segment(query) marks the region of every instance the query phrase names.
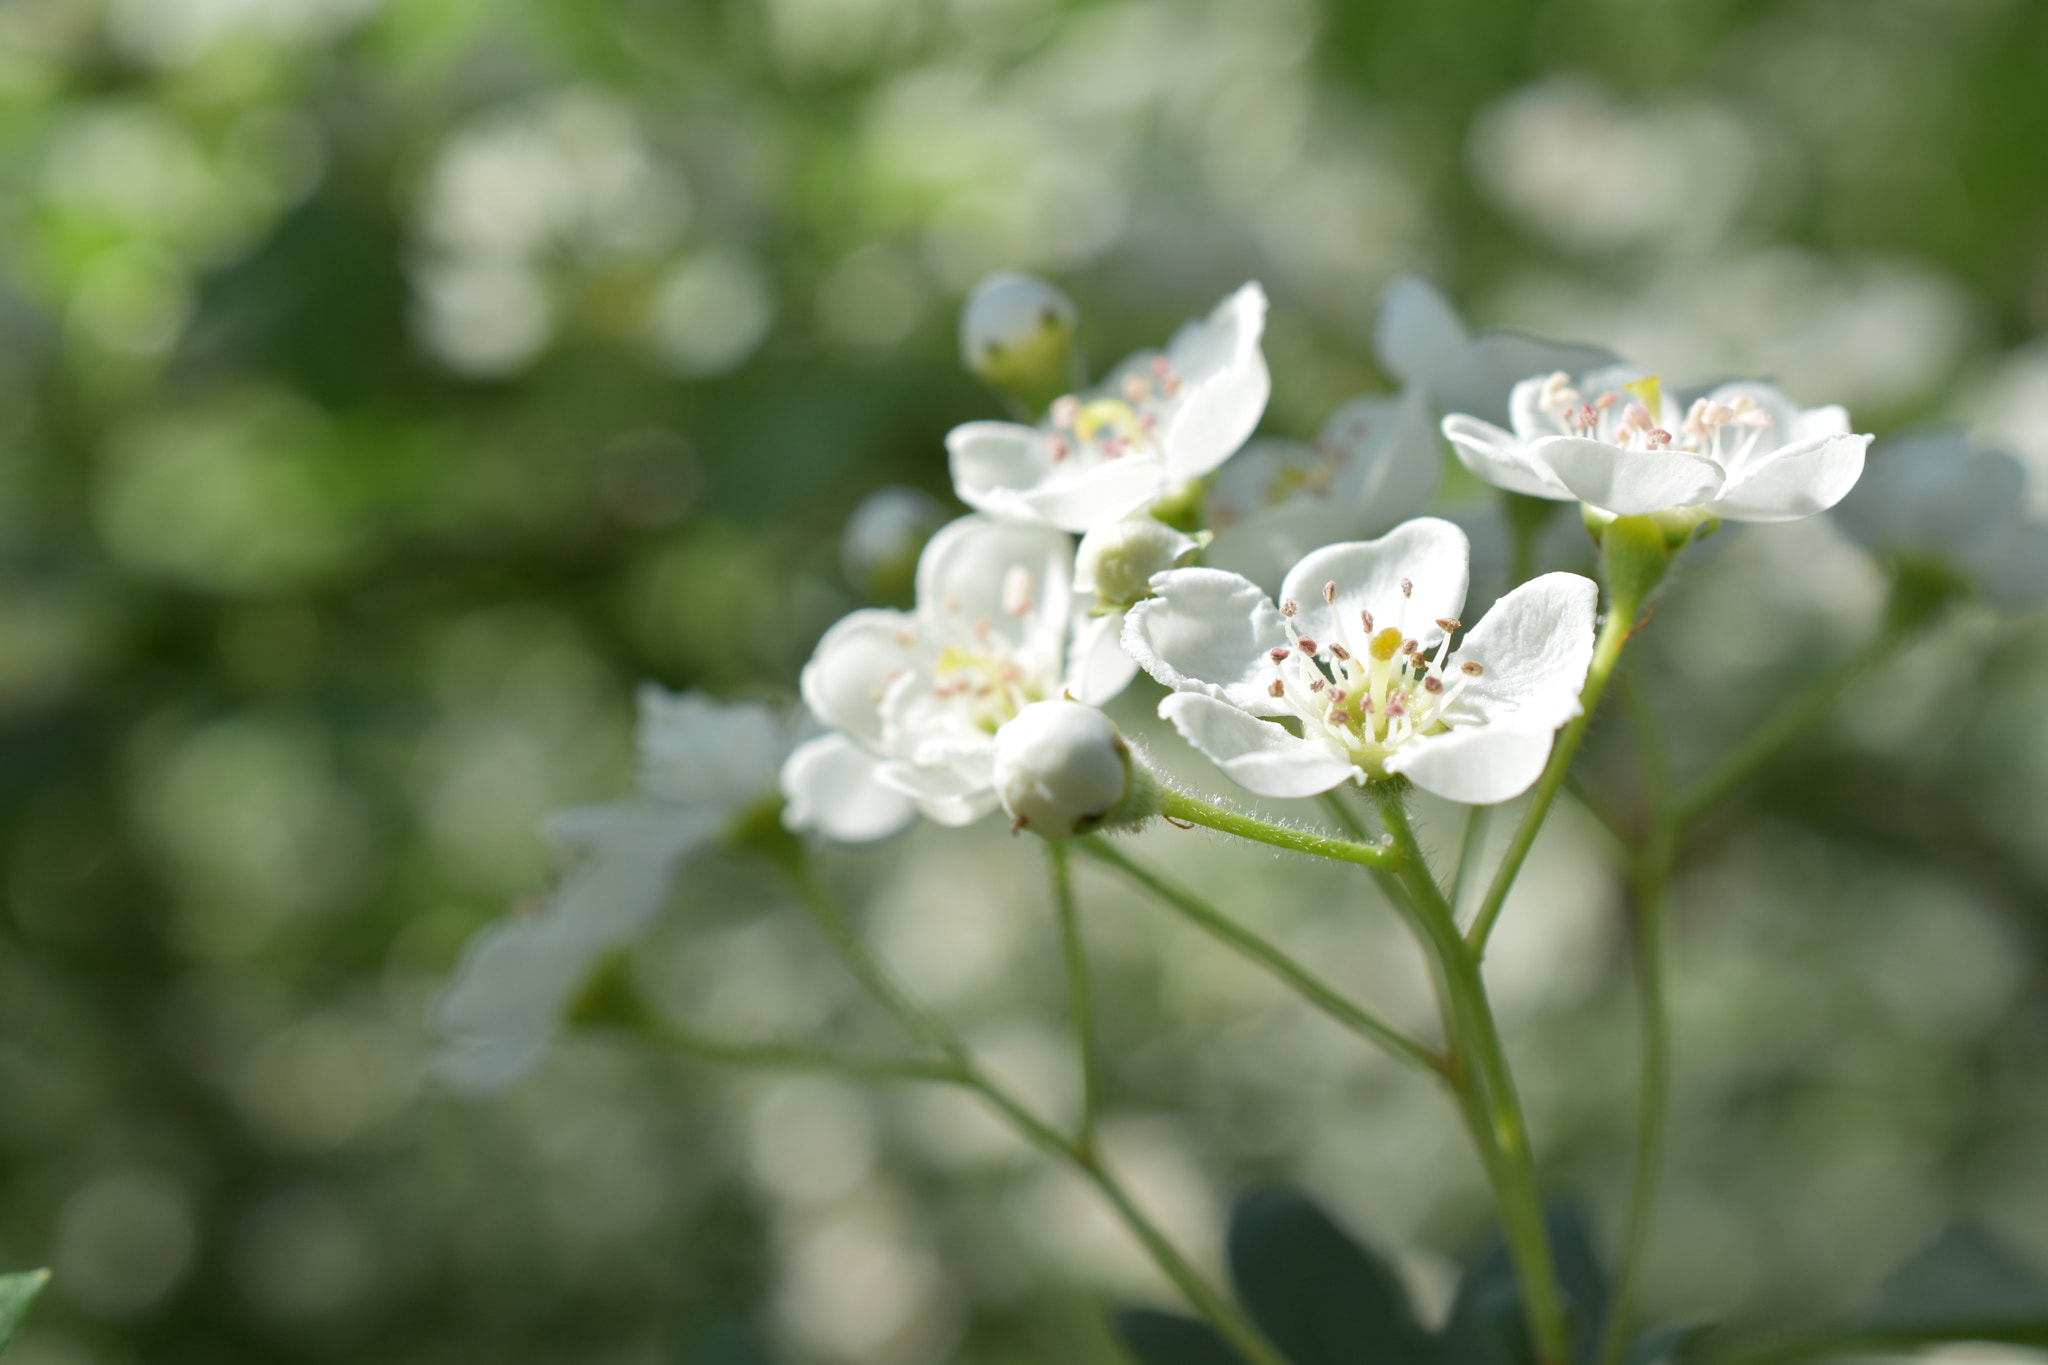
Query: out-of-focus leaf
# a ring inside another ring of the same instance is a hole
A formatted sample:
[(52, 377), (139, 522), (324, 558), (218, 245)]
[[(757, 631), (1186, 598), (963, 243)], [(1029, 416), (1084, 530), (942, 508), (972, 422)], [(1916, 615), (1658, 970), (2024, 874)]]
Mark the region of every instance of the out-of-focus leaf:
[(1943, 1322), (1993, 1323), (2002, 1321), (2048, 1323), (2048, 1283), (1982, 1231), (1962, 1224), (1946, 1229), (1936, 1240), (1907, 1259), (1888, 1277), (1859, 1321), (1870, 1326), (1920, 1326)]
[(1702, 1325), (1690, 1325), (1662, 1329), (1645, 1333), (1630, 1345), (1624, 1356), (1624, 1365), (1663, 1365), (1682, 1358), (1691, 1345), (1712, 1329)]
[(0, 1275), (0, 1351), (4, 1351), (18, 1332), (31, 1307), (51, 1277), (47, 1268), (30, 1271)]
[(1354, 1241), (1311, 1201), (1290, 1189), (1269, 1189), (1248, 1193), (1234, 1207), (1229, 1236), (1230, 1265), (1241, 1299), (1261, 1330), (1297, 1365), (1429, 1365), (1437, 1359), (1436, 1343), (1417, 1321), (1400, 1281), (1390, 1266)]
[(711, 1308), (698, 1313), (689, 1320), (682, 1331), (674, 1359), (677, 1365), (771, 1365), (771, 1360), (751, 1323), (741, 1312), (728, 1308)]
[(1887, 1278), (1868, 1308), (1849, 1323), (1761, 1339), (1704, 1342), (1698, 1352), (1688, 1349), (1681, 1354), (1695, 1365), (1790, 1365), (1794, 1362), (1855, 1355), (1905, 1354), (1924, 1347), (1955, 1341), (1982, 1341), (2048, 1348), (2048, 1282), (1981, 1231), (1960, 1226), (1947, 1230), (1929, 1246), (1911, 1256)]
[(1114, 1313), (1113, 1324), (1116, 1337), (1139, 1365), (1243, 1365), (1242, 1361), (1206, 1323), (1181, 1315), (1152, 1309), (1124, 1308)]
[[(1513, 1265), (1505, 1243), (1498, 1241), (1473, 1264), (1460, 1284), (1441, 1338), (1444, 1358), (1449, 1365), (1528, 1365), (1536, 1358), (1527, 1331)], [(1546, 1225), (1573, 1340), (1574, 1358), (1583, 1365), (1596, 1359), (1608, 1309), (1609, 1284), (1583, 1220), (1574, 1210), (1558, 1207), (1547, 1214)]]

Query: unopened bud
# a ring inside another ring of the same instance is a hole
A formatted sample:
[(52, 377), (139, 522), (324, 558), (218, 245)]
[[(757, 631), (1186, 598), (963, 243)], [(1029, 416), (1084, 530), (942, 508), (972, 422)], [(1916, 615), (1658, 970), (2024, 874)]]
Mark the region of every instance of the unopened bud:
[(995, 733), (993, 766), (995, 790), (1015, 829), (1027, 829), (1052, 839), (1111, 826), (1134, 825), (1157, 811), (1157, 788), (1149, 772), (1136, 762), (1114, 724), (1098, 709), (1074, 701), (1056, 700), (1031, 704)]
[(842, 571), (850, 584), (869, 600), (891, 602), (907, 598), (912, 590), (916, 564), (924, 545), (949, 516), (945, 508), (933, 496), (914, 488), (892, 484), (869, 494), (855, 509), (845, 525), (841, 546)]
[(1004, 271), (984, 278), (970, 291), (960, 314), (960, 348), (964, 366), (990, 383), (1019, 397), (1034, 413), (1076, 384), (1075, 332), (1079, 313), (1071, 299), (1048, 282), (1026, 275)]
[(1097, 525), (1083, 537), (1077, 552), (1073, 587), (1082, 593), (1092, 593), (1103, 606), (1125, 607), (1150, 595), (1150, 579), (1155, 574), (1175, 567), (1206, 543), (1206, 537), (1190, 537), (1149, 516), (1137, 515)]

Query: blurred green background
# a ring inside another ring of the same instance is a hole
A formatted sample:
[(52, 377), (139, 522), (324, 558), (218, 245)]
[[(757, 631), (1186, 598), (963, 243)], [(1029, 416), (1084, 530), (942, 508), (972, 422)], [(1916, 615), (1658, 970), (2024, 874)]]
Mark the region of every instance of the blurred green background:
[[(958, 367), (952, 321), (965, 287), (995, 267), (1040, 270), (1075, 294), (1098, 368), (1254, 277), (1272, 292), (1270, 431), (1307, 436), (1340, 399), (1380, 386), (1368, 343), (1379, 291), (1400, 268), (1431, 274), (1479, 319), (1606, 343), (1675, 378), (1770, 374), (1805, 402), (1845, 401), (1862, 429), (1966, 420), (2048, 475), (2048, 13), (2039, 0), (1445, 0), (1413, 5), (1306, 0), (0, 0), (0, 1264), (54, 1264), (58, 1279), (8, 1365), (257, 1362), (668, 1362), (726, 1313), (752, 1321), (784, 1359), (866, 1364), (1111, 1359), (1098, 1305), (1160, 1290), (1094, 1205), (947, 1096), (729, 1076), (611, 1045), (574, 1044), (498, 1105), (424, 1092), (425, 1002), (470, 931), (545, 884), (544, 810), (627, 790), (635, 682), (786, 698), (819, 630), (852, 605), (835, 538), (854, 501), (885, 481), (946, 493), (943, 432), (1000, 406)], [(1947, 1217), (1973, 1214), (2048, 1263), (2048, 631), (1971, 612), (1853, 693), (1841, 716), (1689, 854), (1673, 948), (1679, 1096), (1667, 1211), (1646, 1293), (1656, 1317), (1782, 1319), (1846, 1304)], [(1305, 1183), (1439, 1299), (1486, 1216), (1479, 1180), (1439, 1099), (1109, 882), (1084, 881), (1113, 1059), (1112, 1144), (1148, 1201), (1209, 1260), (1231, 1191), (1276, 1174)], [(1491, 961), (1552, 1184), (1584, 1200), (1612, 1244), (1634, 1051), (1616, 873), (1595, 825), (1568, 811), (1543, 841)], [(1046, 1103), (1069, 1097), (1056, 958), (1032, 847), (989, 826), (834, 856), (888, 958)], [(1821, 522), (1748, 531), (1676, 582), (1643, 652), (1682, 763), (1697, 763), (1869, 629), (1882, 586), (1872, 566)], [(772, 879), (741, 862), (705, 866), (641, 968), (667, 999), (744, 1023), (819, 1027), (846, 1016), (849, 994)], [(1347, 880), (1308, 869), (1276, 899), (1273, 861), (1168, 830), (1139, 844), (1404, 1018), (1428, 1013), (1414, 958)], [(1587, 781), (1627, 793), (1628, 758), (1598, 731)], [(1137, 688), (1118, 715), (1142, 729), (1153, 697)]]

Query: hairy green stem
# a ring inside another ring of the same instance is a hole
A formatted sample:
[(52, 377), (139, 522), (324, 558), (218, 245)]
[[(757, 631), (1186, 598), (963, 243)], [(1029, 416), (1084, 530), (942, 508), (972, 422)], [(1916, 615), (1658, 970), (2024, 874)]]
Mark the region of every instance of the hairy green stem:
[(1200, 825), (1246, 839), (1297, 852), (1377, 868), (1393, 868), (1399, 863), (1398, 853), (1387, 847), (1331, 838), (1256, 819), (1171, 788), (1161, 788), (1161, 813), (1170, 819)]
[(1197, 896), (1126, 857), (1100, 836), (1087, 836), (1076, 845), (1084, 853), (1123, 873), (1204, 931), (1280, 979), (1315, 1008), (1340, 1025), (1386, 1050), (1395, 1058), (1444, 1079), (1449, 1074), (1447, 1058), (1354, 1003), (1266, 939)]
[(1101, 1083), (1086, 946), (1082, 934), (1066, 842), (1051, 839), (1046, 843), (1050, 878), (1058, 921), (1065, 965), (1069, 1012), (1082, 1076), (1082, 1108), (1075, 1144), (1084, 1150), (1093, 1151), (1101, 1096)]
[(1497, 1155), (1492, 1174), (1503, 1227), (1522, 1293), (1523, 1306), (1540, 1365), (1563, 1365), (1570, 1357), (1570, 1335), (1545, 1224), (1526, 1122), (1474, 950), (1458, 932), (1448, 901), (1434, 880), (1403, 806), (1404, 795), (1388, 783), (1375, 787), (1383, 820), (1403, 858), (1397, 873), (1441, 962), (1459, 1031), (1458, 1051), (1468, 1058), (1484, 1097), (1484, 1120)]
[(1634, 627), (1635, 603), (1627, 602), (1614, 605), (1599, 633), (1587, 678), (1580, 695), (1581, 712), (1560, 732), (1531, 801), (1504, 854), (1465, 936), (1475, 955), (1483, 957), (1485, 946), (1512, 886), (1567, 775), (1624, 646)]

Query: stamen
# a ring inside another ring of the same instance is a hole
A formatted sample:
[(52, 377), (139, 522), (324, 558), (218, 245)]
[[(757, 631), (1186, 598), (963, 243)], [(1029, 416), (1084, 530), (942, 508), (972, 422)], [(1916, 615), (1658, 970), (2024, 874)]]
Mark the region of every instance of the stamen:
[(1269, 656), (1272, 662), (1277, 665), (1283, 662), (1290, 655), (1290, 650), (1284, 647), (1275, 647), (1269, 650)]
[(1035, 581), (1030, 571), (1021, 565), (1012, 565), (1003, 579), (1001, 600), (1004, 611), (1014, 617), (1022, 618), (1032, 610), (1035, 596)]
[(1055, 434), (1049, 440), (1049, 457), (1052, 463), (1058, 464), (1065, 461), (1071, 453), (1071, 447), (1065, 437)]
[(1315, 692), (1323, 690), (1326, 685), (1325, 679), (1317, 678), (1310, 683), (1309, 688), (1310, 692)]
[(1341, 644), (1333, 642), (1326, 647), (1334, 658), (1340, 661), (1348, 661), (1351, 657), (1349, 651)]
[(1441, 629), (1448, 633), (1454, 633), (1462, 628), (1462, 624), (1457, 618), (1437, 618), (1435, 624)]
[(1412, 580), (1404, 577), (1401, 581), (1401, 588), (1404, 599), (1412, 597), (1413, 587)]
[(1362, 626), (1369, 637), (1374, 631), (1375, 627), (1373, 615), (1369, 610), (1361, 610), (1360, 615)]
[(1122, 386), (1122, 391), (1126, 400), (1135, 406), (1150, 395), (1151, 385), (1145, 377), (1134, 374), (1126, 377)]
[(1462, 672), (1470, 676), (1480, 676), (1483, 672), (1483, 666), (1477, 662), (1468, 660), (1463, 662), (1460, 666)]
[(1423, 681), (1424, 689), (1433, 694), (1443, 693), (1444, 685), (1440, 677), (1430, 673)]
[(1298, 614), (1299, 608), (1298, 603), (1291, 598), (1281, 604), (1281, 612), (1284, 617), (1290, 618)]
[(1277, 699), (1283, 697), (1285, 692), (1284, 682), (1277, 678), (1268, 685), (1268, 695)]
[(1080, 414), (1081, 404), (1079, 398), (1070, 394), (1055, 399), (1050, 409), (1050, 417), (1054, 426), (1069, 429), (1073, 427)]
[(1326, 603), (1334, 605), (1337, 589), (1337, 584), (1333, 580), (1325, 583), (1323, 593)]
[(1318, 651), (1316, 642), (1311, 637), (1303, 636), (1296, 641), (1296, 647), (1305, 655), (1313, 657)]

